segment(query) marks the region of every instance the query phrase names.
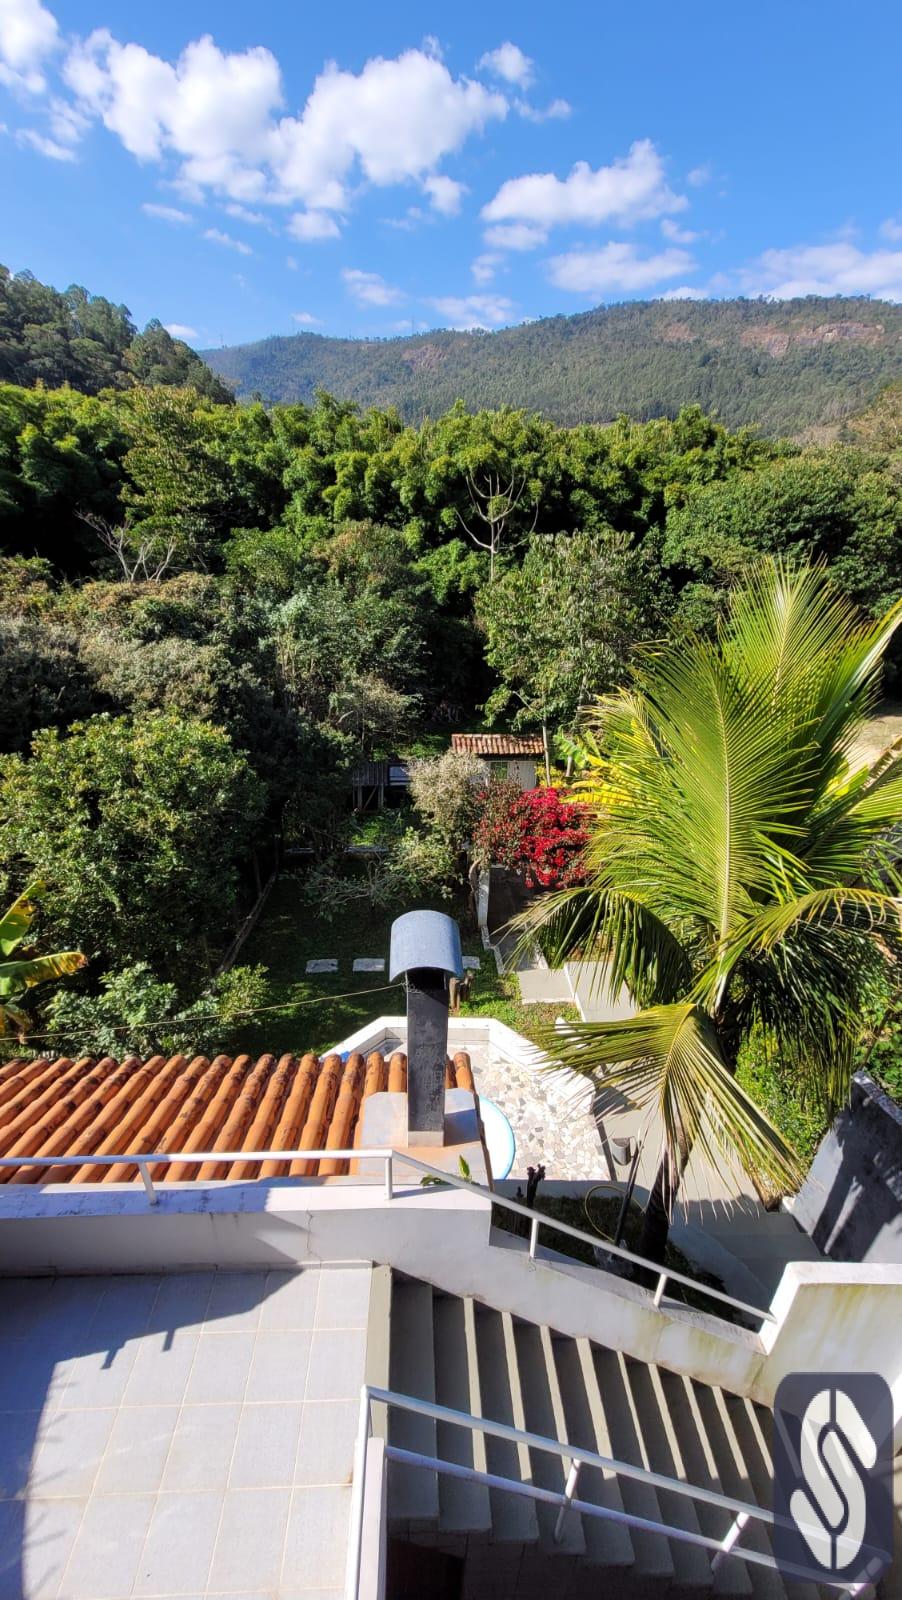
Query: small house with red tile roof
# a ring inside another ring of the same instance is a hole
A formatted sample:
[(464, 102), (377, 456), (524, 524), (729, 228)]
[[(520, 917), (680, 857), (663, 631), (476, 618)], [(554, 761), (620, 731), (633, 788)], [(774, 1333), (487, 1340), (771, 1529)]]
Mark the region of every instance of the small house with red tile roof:
[(528, 734), (496, 733), (456, 733), (451, 735), (452, 750), (475, 756), (485, 763), (490, 773), (513, 779), (524, 790), (535, 788), (537, 764), (543, 758), (544, 748), (541, 736)]

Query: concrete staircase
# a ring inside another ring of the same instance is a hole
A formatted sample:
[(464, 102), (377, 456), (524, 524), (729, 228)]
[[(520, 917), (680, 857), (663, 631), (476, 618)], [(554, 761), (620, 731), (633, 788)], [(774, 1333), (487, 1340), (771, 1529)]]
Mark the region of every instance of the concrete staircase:
[[(596, 1451), (689, 1483), (766, 1506), (770, 1503), (770, 1413), (746, 1399), (593, 1343), (526, 1322), (472, 1300), (448, 1295), (420, 1281), (393, 1274), (390, 1286), (390, 1336), (383, 1370), (368, 1377), (393, 1389)], [(599, 1593), (628, 1597), (748, 1596), (760, 1600), (817, 1600), (816, 1586), (785, 1582), (772, 1570), (727, 1558), (713, 1575), (707, 1550), (651, 1531), (569, 1512), (559, 1541), (554, 1539), (558, 1508), (480, 1484), (393, 1462), (389, 1468), (388, 1512), (390, 1537), (462, 1562), (461, 1600), (597, 1600)], [(568, 1465), (555, 1455), (395, 1410), (388, 1420), (388, 1439), (393, 1444), (517, 1480), (563, 1490)], [(724, 1536), (733, 1514), (635, 1480), (583, 1467), (576, 1492), (581, 1499), (717, 1538)], [(767, 1552), (770, 1544), (761, 1524), (749, 1524), (741, 1542)]]

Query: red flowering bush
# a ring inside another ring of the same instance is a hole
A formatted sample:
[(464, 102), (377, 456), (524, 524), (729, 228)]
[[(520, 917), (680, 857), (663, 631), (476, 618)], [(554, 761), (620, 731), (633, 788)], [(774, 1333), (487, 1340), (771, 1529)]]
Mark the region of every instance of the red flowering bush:
[(583, 877), (582, 853), (588, 838), (585, 828), (585, 808), (562, 798), (559, 791), (549, 788), (521, 791), (513, 780), (491, 782), (479, 795), (479, 808), (474, 837), (475, 854), (485, 864), (495, 863), (523, 873), (528, 888), (555, 888), (580, 882)]

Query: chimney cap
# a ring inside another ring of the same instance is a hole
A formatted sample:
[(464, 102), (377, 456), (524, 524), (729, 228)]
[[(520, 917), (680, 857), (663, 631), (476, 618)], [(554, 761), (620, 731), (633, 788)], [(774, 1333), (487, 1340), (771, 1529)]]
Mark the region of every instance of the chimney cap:
[(458, 978), (464, 976), (459, 928), (454, 919), (439, 911), (417, 910), (403, 914), (394, 921), (391, 928), (389, 981), (412, 971), (423, 968), (442, 971)]

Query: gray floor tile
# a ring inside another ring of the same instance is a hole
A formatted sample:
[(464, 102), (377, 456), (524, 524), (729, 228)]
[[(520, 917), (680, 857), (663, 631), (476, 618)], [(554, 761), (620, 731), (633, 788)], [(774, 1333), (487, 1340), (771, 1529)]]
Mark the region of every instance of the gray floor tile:
[(112, 1276), (107, 1279), (92, 1326), (92, 1331), (109, 1337), (112, 1342), (121, 1343), (130, 1338), (136, 1338), (146, 1331), (153, 1306), (159, 1291), (161, 1279), (159, 1274), (132, 1274), (123, 1276)]
[(32, 1465), (30, 1493), (42, 1499), (90, 1495), (116, 1416), (116, 1410), (109, 1408), (74, 1412), (59, 1409), (50, 1418)]
[(179, 1493), (158, 1496), (138, 1568), (134, 1589), (135, 1595), (167, 1595), (204, 1590), (221, 1518), (223, 1496), (217, 1493)]
[(23, 1493), (37, 1452), (42, 1434), (42, 1413), (38, 1410), (0, 1413), (0, 1499), (14, 1498)]
[(257, 1586), (265, 1591), (275, 1589), (279, 1582), (291, 1493), (288, 1489), (231, 1490), (224, 1499), (222, 1523), (209, 1578), (210, 1590)]
[(307, 1401), (358, 1398), (363, 1379), (365, 1355), (366, 1331), (362, 1328), (352, 1330), (344, 1329), (315, 1332), (313, 1336), (308, 1373), (306, 1396)]
[(226, 1489), (236, 1439), (241, 1409), (237, 1403), (219, 1405), (184, 1405), (180, 1412), (163, 1472), (162, 1487), (164, 1491), (193, 1491)]
[(100, 1494), (155, 1492), (160, 1486), (179, 1411), (177, 1405), (121, 1409), (117, 1413), (95, 1483), (95, 1493)]
[(204, 1322), (216, 1273), (211, 1272), (176, 1273), (164, 1275), (149, 1318), (148, 1332), (163, 1332), (198, 1327)]
[(371, 1277), (371, 1269), (367, 1266), (353, 1267), (324, 1267), (320, 1273), (320, 1291), (317, 1304), (315, 1327), (325, 1329), (366, 1327), (368, 1313)]
[(111, 1345), (76, 1358), (70, 1365), (68, 1378), (60, 1403), (68, 1409), (119, 1406), (138, 1353), (139, 1340), (131, 1340), (119, 1346)]
[(158, 1332), (144, 1335), (123, 1395), (123, 1405), (131, 1406), (178, 1405), (183, 1399), (193, 1364), (200, 1335), (196, 1328), (180, 1329), (169, 1335)]
[(27, 1338), (0, 1338), (0, 1411), (47, 1410), (60, 1403), (71, 1372), (72, 1362), (60, 1359), (59, 1344), (51, 1344), (45, 1339), (33, 1341)]
[(302, 1414), (294, 1480), (296, 1485), (341, 1485), (350, 1482), (358, 1422), (359, 1402), (350, 1401), (324, 1401), (305, 1405)]
[(250, 1331), (236, 1331), (214, 1332), (204, 1331), (199, 1338), (194, 1362), (185, 1393), (185, 1403), (243, 1401), (256, 1336)]
[(321, 1585), (340, 1587), (344, 1581), (347, 1552), (350, 1489), (335, 1487), (310, 1487), (297, 1489), (293, 1492), (286, 1542), (282, 1578), (283, 1589), (302, 1589), (305, 1574)]
[(54, 1279), (47, 1277), (3, 1280), (0, 1284), (0, 1318), (6, 1337), (31, 1336), (45, 1321), (49, 1321), (50, 1299), (54, 1286)]
[(56, 1594), (84, 1513), (84, 1501), (68, 1500), (0, 1503), (0, 1600), (47, 1600)]
[(261, 1306), (265, 1289), (266, 1273), (262, 1271), (223, 1271), (215, 1274), (207, 1313), (207, 1327), (212, 1330), (245, 1330), (254, 1329), (259, 1325)]
[(88, 1503), (59, 1592), (68, 1600), (120, 1600), (131, 1592), (155, 1502), (152, 1495), (93, 1497)]
[(281, 1330), (313, 1329), (320, 1269), (308, 1268), (300, 1271), (274, 1271), (267, 1274), (265, 1293), (261, 1308), (260, 1329)]
[(256, 1338), (245, 1398), (247, 1402), (274, 1402), (301, 1403), (304, 1398), (312, 1334), (304, 1331), (281, 1332), (277, 1331), (261, 1331)]
[(250, 1488), (291, 1486), (297, 1454), (302, 1408), (298, 1405), (270, 1404), (247, 1404), (242, 1409), (229, 1480), (230, 1488)]

